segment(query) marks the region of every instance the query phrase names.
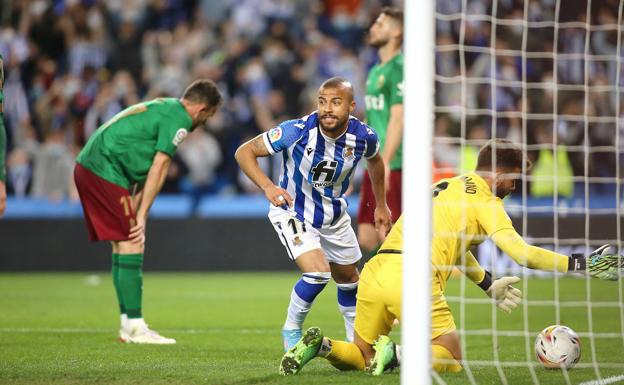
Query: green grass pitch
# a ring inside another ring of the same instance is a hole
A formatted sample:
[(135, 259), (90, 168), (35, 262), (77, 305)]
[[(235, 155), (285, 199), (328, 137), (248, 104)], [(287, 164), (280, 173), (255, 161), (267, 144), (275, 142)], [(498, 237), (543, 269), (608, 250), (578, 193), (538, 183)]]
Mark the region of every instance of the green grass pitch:
[[(399, 376), (396, 372), (375, 379), (363, 373), (340, 373), (321, 359), (314, 360), (296, 377), (283, 378), (276, 372), (282, 351), (279, 333), (292, 285), (298, 277), (297, 273), (259, 273), (169, 274), (148, 272), (145, 277), (144, 314), (153, 328), (178, 340), (176, 346), (150, 346), (128, 345), (116, 342), (118, 319), (113, 289), (109, 274), (90, 275), (82, 273), (0, 274), (0, 384), (277, 384), (399, 384)], [(595, 349), (598, 362), (612, 364), (599, 369), (603, 377), (624, 375), (624, 341), (622, 337), (621, 308), (610, 306), (624, 296), (617, 283), (591, 280), (593, 330), (612, 337), (595, 339)], [(491, 335), (474, 335), (492, 327), (492, 310), (489, 304), (467, 304), (464, 309), (466, 334), (467, 358), (478, 361), (469, 369), (478, 384), (501, 384), (499, 370), (485, 363), (494, 359), (494, 341)], [(528, 328), (534, 333), (555, 322), (554, 283), (552, 279), (532, 279), (525, 291), (531, 300), (540, 300), (542, 305), (529, 307)], [(525, 338), (520, 336), (499, 336), (495, 347), (504, 366), (500, 369), (510, 384), (532, 384), (531, 374), (527, 366), (510, 367), (505, 362), (526, 362)], [(318, 325), (331, 337), (342, 337), (344, 332), (335, 297), (335, 286), (329, 285), (319, 297), (307, 321), (307, 326)], [(568, 372), (569, 383), (560, 370), (550, 371), (535, 366), (535, 373), (541, 384), (576, 384), (598, 378), (594, 368), (582, 366)], [(562, 306), (560, 321), (582, 334), (590, 330), (587, 306)], [(588, 297), (585, 280), (568, 278), (559, 282), (560, 301), (583, 301)], [(523, 309), (508, 316), (497, 311), (497, 331), (523, 331)], [(466, 372), (441, 376), (446, 384), (468, 384), (470, 380)], [(581, 364), (591, 364), (591, 345), (588, 337), (582, 337), (583, 353)], [(451, 280), (448, 292), (449, 297), (459, 296), (460, 280)], [(468, 298), (485, 298), (479, 289), (466, 284)], [(461, 327), (459, 303), (451, 303), (459, 327)], [(533, 346), (533, 334), (529, 342)], [(531, 353), (530, 362), (535, 362)]]

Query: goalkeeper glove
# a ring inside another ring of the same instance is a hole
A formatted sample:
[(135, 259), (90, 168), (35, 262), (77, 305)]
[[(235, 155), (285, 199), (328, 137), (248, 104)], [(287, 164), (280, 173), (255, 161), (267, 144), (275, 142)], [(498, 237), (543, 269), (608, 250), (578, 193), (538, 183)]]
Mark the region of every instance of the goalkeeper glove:
[(580, 254), (572, 254), (569, 262), (568, 271), (579, 272), (587, 271), (590, 276), (600, 279), (613, 281), (617, 280), (624, 268), (624, 258), (621, 256), (616, 254), (610, 253), (611, 246), (608, 243), (594, 250), (589, 256), (584, 256)]
[(510, 285), (520, 281), (520, 278), (516, 277), (502, 277), (492, 282), (491, 275), (487, 270), (485, 276), (483, 280), (479, 285), (486, 293), (491, 298), (495, 301), (497, 307), (507, 314), (512, 312), (522, 300), (522, 292), (518, 289)]

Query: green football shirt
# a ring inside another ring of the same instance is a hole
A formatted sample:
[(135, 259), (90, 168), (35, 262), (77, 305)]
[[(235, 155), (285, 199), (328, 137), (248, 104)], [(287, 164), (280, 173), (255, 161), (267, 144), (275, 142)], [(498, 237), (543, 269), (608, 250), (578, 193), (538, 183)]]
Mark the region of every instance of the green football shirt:
[(0, 181), (4, 182), (6, 179), (6, 170), (5, 166), (6, 150), (6, 132), (3, 119), (3, 85), (4, 81), (3, 64), (3, 58), (0, 53)]
[[(386, 63), (376, 65), (370, 70), (366, 84), (366, 93), (365, 97), (367, 124), (375, 130), (379, 138), (380, 144), (380, 148), (383, 149), (385, 144), (388, 124), (390, 116), (390, 109), (394, 105), (403, 103), (403, 54), (398, 54)], [(389, 165), (390, 170), (402, 169), (402, 143), (398, 148), (394, 156)]]
[(173, 156), (178, 146), (191, 130), (192, 120), (179, 100), (174, 98), (160, 98), (152, 101), (137, 104), (129, 107), (115, 116), (96, 130), (77, 157), (77, 162), (100, 177), (110, 182), (126, 188), (134, 184), (144, 184), (157, 151)]

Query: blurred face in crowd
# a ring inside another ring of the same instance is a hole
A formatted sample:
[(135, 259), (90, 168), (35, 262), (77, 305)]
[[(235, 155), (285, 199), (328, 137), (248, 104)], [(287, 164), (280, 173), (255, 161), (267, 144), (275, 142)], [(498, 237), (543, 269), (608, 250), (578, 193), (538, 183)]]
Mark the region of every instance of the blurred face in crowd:
[(355, 107), (355, 102), (353, 99), (353, 90), (350, 84), (346, 82), (340, 85), (319, 88), (318, 101), (318, 115), (321, 128), (326, 135), (339, 134), (345, 128), (351, 113)]
[(378, 16), (378, 17), (374, 23), (370, 28), (369, 33), (369, 44), (376, 48), (379, 48), (384, 46), (394, 38), (400, 39), (402, 33), (400, 24), (391, 17), (383, 13)]

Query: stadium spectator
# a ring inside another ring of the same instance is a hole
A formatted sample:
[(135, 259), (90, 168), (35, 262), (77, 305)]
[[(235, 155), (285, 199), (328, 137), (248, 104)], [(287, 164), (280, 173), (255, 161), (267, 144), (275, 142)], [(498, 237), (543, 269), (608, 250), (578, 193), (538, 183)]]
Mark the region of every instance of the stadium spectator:
[(531, 176), (530, 189), (530, 195), (533, 197), (544, 198), (549, 198), (557, 195), (563, 197), (571, 197), (574, 193), (574, 183), (573, 179), (572, 166), (569, 160), (566, 146), (558, 144), (554, 137), (552, 129), (547, 129), (541, 126), (536, 133), (537, 142), (540, 146), (536, 158), (530, 171)]
[[(364, 89), (364, 75), (376, 60), (375, 53), (364, 41), (365, 30), (384, 4), (403, 2), (382, 0), (309, 1), (259, 0), (210, 0), (190, 1), (106, 0), (56, 2), (40, 1), (3, 2), (0, 17), (0, 52), (5, 60), (5, 121), (7, 133), (7, 156), (23, 147), (21, 142), (33, 132), (35, 141), (43, 142), (52, 116), (65, 118), (69, 131), (64, 139), (68, 146), (82, 146), (96, 125), (114, 112), (143, 99), (177, 94), (191, 78), (202, 77), (195, 71), (204, 69), (226, 91), (225, 118), (230, 129), (226, 135), (216, 135), (224, 160), (217, 177), (244, 191), (236, 182), (238, 171), (231, 155), (245, 136), (254, 136), (272, 126), (268, 124), (299, 116), (313, 106), (315, 87), (324, 79), (338, 74), (351, 80), (357, 89)], [(519, 113), (558, 114), (556, 128), (567, 146), (575, 176), (584, 176), (584, 154), (575, 148), (588, 139), (591, 146), (605, 148), (605, 139), (614, 134), (616, 103), (615, 85), (618, 73), (617, 18), (608, 1), (595, 0), (588, 20), (586, 7), (580, 2), (571, 2), (560, 10), (559, 22), (578, 21), (605, 26), (592, 31), (586, 50), (585, 28), (578, 24), (560, 27), (557, 42), (552, 28), (529, 28), (525, 51), (545, 54), (538, 58), (528, 57), (524, 68), (521, 56), (524, 12), (521, 2), (498, 2), (498, 16), (513, 24), (495, 26), (478, 15), (490, 15), (491, 0), (469, 2), (464, 24), (457, 18), (437, 19), (438, 44), (436, 69), (436, 105), (450, 116), (451, 136), (459, 143), (461, 119), (478, 120), (493, 136), (525, 140)], [(614, 151), (592, 151), (590, 176), (615, 177)], [(552, 21), (555, 17), (553, 1), (531, 2), (527, 21)], [(445, 0), (436, 2), (438, 13), (455, 16), (462, 10), (456, 1)], [(523, 112), (522, 89), (523, 71), (527, 81), (540, 84), (527, 88), (527, 110)], [(590, 138), (584, 138), (584, 115), (590, 119)], [(492, 75), (498, 82), (494, 91), (483, 78)], [(599, 55), (605, 60), (584, 61), (584, 53)], [(596, 87), (585, 105), (584, 86)], [(547, 55), (556, 50), (565, 55), (555, 62)], [(532, 116), (525, 116), (529, 132), (537, 122)], [(488, 47), (493, 43), (498, 53), (493, 61)], [(500, 115), (494, 122), (490, 117), (494, 111)], [(463, 51), (457, 48), (462, 34)], [(460, 114), (460, 105), (467, 109), (465, 115)], [(467, 75), (462, 83), (458, 75)]]

